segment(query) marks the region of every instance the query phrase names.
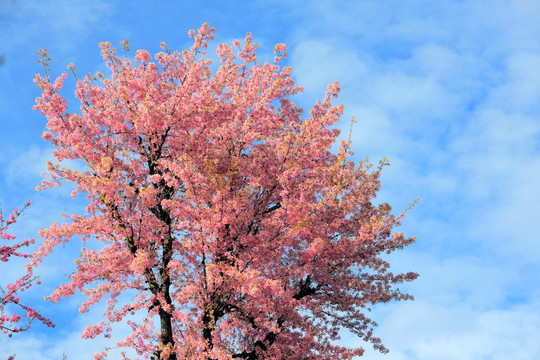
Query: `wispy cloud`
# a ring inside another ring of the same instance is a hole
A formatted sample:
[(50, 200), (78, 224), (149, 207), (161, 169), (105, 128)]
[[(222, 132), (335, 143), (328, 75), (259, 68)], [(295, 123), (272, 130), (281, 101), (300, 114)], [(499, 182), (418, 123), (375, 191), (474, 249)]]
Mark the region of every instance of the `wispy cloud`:
[(537, 341), (540, 332), (539, 317), (535, 310), (535, 304), (522, 305), (507, 309), (498, 309), (486, 311), (475, 310), (466, 305), (442, 306), (418, 301), (420, 302), (404, 304), (395, 308), (385, 319), (380, 328), (380, 333), (391, 349), (390, 353), (384, 356), (369, 350), (366, 356), (373, 359), (382, 360), (428, 359), (439, 360), (447, 360), (462, 359), (466, 360), (485, 359), (506, 359), (510, 358), (524, 360), (534, 359), (540, 356), (540, 347)]
[(4, 24), (0, 29), (4, 36), (3, 45), (8, 53), (13, 49), (36, 44), (45, 41), (57, 49), (70, 52), (79, 44), (73, 39), (84, 40), (88, 34), (89, 27), (101, 22), (109, 16), (112, 8), (108, 2), (102, 1), (94, 1), (90, 2), (61, 0), (59, 1), (51, 1), (29, 2), (19, 1), (11, 5), (9, 11), (6, 11)]

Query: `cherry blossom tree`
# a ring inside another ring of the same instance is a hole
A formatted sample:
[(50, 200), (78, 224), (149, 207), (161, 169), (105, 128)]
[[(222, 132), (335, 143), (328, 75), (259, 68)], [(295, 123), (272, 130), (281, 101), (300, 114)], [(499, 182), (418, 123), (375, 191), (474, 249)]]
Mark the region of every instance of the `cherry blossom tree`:
[[(5, 287), (0, 286), (0, 329), (3, 334), (10, 337), (15, 333), (21, 332), (27, 330), (30, 326), (32, 321), (37, 319), (49, 327), (54, 327), (51, 321), (40, 314), (32, 308), (20, 302), (20, 293), (28, 289), (35, 283), (39, 284), (40, 282), (34, 274), (31, 267), (27, 265), (25, 274), (14, 282), (6, 284)], [(2, 210), (0, 207), (0, 261), (6, 263), (10, 260), (16, 257), (25, 258), (30, 258), (32, 254), (22, 253), (21, 249), (34, 244), (34, 239), (29, 239), (22, 241), (16, 242), (16, 236), (10, 234), (8, 228), (17, 222), (17, 218), (31, 202), (29, 200), (21, 210), (14, 210), (6, 220), (3, 216)]]
[[(365, 315), (371, 304), (412, 298), (394, 286), (417, 277), (417, 273), (393, 274), (383, 256), (414, 241), (395, 231), (403, 216), (393, 216), (389, 204), (374, 204), (381, 169), (366, 161), (353, 163), (350, 141), (341, 141), (337, 151), (330, 151), (340, 132), (333, 127), (340, 119), (344, 106), (331, 104), (340, 91), (337, 83), (332, 84), (306, 117), (290, 98), (302, 90), (291, 78), (291, 67), (278, 65), (286, 56), (284, 44), (274, 46), (274, 63), (259, 63), (256, 56), (257, 46), (248, 32), (242, 45), (239, 41), (216, 46), (221, 65), (214, 70), (205, 50), (215, 31), (205, 23), (198, 31), (189, 31), (194, 43), (190, 50), (173, 51), (161, 42), (162, 51), (153, 56), (141, 49), (130, 60), (128, 41), (121, 42), (127, 55), (122, 59), (108, 42), (99, 44), (111, 75), (98, 72), (79, 79), (72, 65), (81, 112), (69, 112), (66, 99), (59, 94), (67, 73), (51, 81), (48, 71), (34, 79), (43, 91), (35, 106), (48, 120), (43, 138), (54, 145), (57, 163), (48, 162), (48, 176), (42, 183), (41, 190), (69, 182), (77, 185), (71, 196), (84, 194), (89, 201), (84, 215), (72, 215), (64, 224), (53, 224), (39, 233), (45, 239), (32, 263), (35, 267), (54, 247), (75, 237), (102, 243), (99, 250), (83, 249), (68, 283), (57, 288), (47, 299), (56, 302), (79, 291), (88, 297), (79, 310), (84, 312), (103, 298), (108, 297), (103, 320), (86, 328), (82, 337), (110, 336), (112, 324), (126, 320), (133, 332), (114, 346), (129, 347), (149, 359), (346, 359), (363, 354), (362, 348), (335, 345), (342, 331), (349, 331), (383, 351), (388, 351), (372, 333), (374, 322)], [(61, 166), (62, 159), (76, 160), (85, 164), (84, 170)], [(41, 51), (43, 63), (50, 61), (45, 50)], [(131, 300), (124, 300), (123, 294), (135, 294)], [(106, 358), (106, 350), (95, 357)], [(141, 312), (142, 320), (132, 317)]]

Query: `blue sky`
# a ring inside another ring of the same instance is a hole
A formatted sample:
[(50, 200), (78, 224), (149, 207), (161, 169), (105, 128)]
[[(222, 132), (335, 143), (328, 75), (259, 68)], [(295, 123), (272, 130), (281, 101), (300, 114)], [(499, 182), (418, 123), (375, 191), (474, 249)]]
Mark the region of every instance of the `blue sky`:
[[(84, 204), (70, 200), (68, 188), (38, 193), (34, 191), (52, 149), (40, 138), (46, 120), (30, 109), (39, 93), (31, 78), (41, 70), (36, 53), (39, 48), (47, 48), (52, 59), (52, 74), (59, 74), (72, 61), (82, 73), (103, 69), (97, 42), (130, 39), (132, 49), (159, 50), (160, 40), (179, 50), (191, 45), (186, 32), (207, 21), (217, 29), (216, 43), (241, 38), (251, 31), (263, 57), (269, 55), (274, 44), (286, 42), (295, 80), (306, 89), (296, 100), (306, 111), (324, 92), (327, 82), (340, 81), (342, 92), (339, 101), (347, 107), (340, 127), (347, 133), (353, 115), (358, 120), (353, 129), (353, 148), (358, 160), (366, 156), (375, 161), (387, 156), (391, 164), (383, 173), (380, 199), (391, 203), (398, 213), (419, 196), (423, 199), (406, 216), (402, 231), (418, 237), (417, 243), (390, 257), (396, 271), (418, 271), (422, 277), (407, 287), (417, 300), (376, 306), (372, 314), (379, 324), (376, 333), (391, 351), (388, 355), (377, 354), (367, 345), (366, 358), (379, 360), (540, 359), (540, 240), (537, 229), (540, 206), (540, 7), (538, 0), (380, 1), (156, 1), (0, 0), (0, 127), (0, 200), (5, 211), (21, 206), (30, 198), (34, 203), (13, 230), (20, 238), (35, 237), (39, 229), (60, 218), (61, 213), (80, 212)], [(74, 242), (55, 253), (39, 270), (44, 284), (24, 294), (28, 303), (34, 304), (59, 325), (54, 330), (38, 326), (11, 339), (0, 338), (0, 357), (17, 352), (17, 360), (60, 359), (63, 351), (72, 359), (91, 359), (91, 354), (109, 344), (105, 339), (80, 340), (84, 326), (98, 321), (100, 307), (86, 314), (78, 313), (79, 295), (54, 305), (41, 300), (74, 269), (73, 260), (81, 244)], [(0, 272), (7, 281), (19, 275), (17, 264), (0, 265)], [(343, 344), (357, 344), (360, 340), (344, 335)]]

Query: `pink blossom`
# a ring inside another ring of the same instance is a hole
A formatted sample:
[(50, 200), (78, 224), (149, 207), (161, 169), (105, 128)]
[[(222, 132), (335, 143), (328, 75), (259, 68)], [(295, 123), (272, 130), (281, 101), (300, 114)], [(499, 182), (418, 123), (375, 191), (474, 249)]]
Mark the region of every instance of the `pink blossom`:
[[(382, 256), (415, 241), (394, 231), (403, 217), (393, 215), (388, 204), (375, 205), (373, 200), (380, 188), (380, 168), (351, 161), (350, 142), (342, 142), (337, 153), (331, 150), (340, 135), (335, 128), (345, 109), (332, 103), (340, 92), (339, 83), (329, 84), (325, 96), (305, 115), (292, 99), (303, 89), (293, 81), (292, 68), (277, 63), (286, 56), (284, 43), (275, 45), (276, 63), (257, 63), (257, 46), (249, 32), (243, 40), (216, 46), (221, 65), (214, 71), (204, 50), (216, 31), (205, 23), (197, 30), (187, 32), (194, 42), (189, 50), (159, 52), (154, 65), (147, 50), (136, 51), (135, 63), (118, 58), (110, 43), (99, 44), (112, 77), (100, 76), (100, 83), (86, 79), (77, 83), (76, 96), (83, 104), (81, 113), (68, 113), (67, 101), (56, 92), (65, 77), (52, 83), (47, 77), (36, 76), (35, 81), (43, 91), (34, 108), (46, 116), (48, 133), (42, 137), (54, 145), (57, 162), (49, 164), (41, 188), (45, 189), (70, 183), (88, 199), (86, 214), (66, 217), (65, 224), (53, 224), (39, 233), (43, 241), (30, 259), (30, 271), (57, 246), (79, 237), (88, 242), (100, 242), (94, 250), (84, 249), (75, 261), (76, 271), (47, 298), (54, 302), (79, 292), (86, 298), (79, 308), (82, 313), (100, 301), (106, 304), (103, 320), (84, 329), (83, 338), (109, 337), (113, 323), (125, 321), (132, 330), (117, 346), (133, 348), (140, 356), (175, 359), (288, 358), (295, 353), (298, 359), (348, 359), (364, 352), (356, 342), (349, 347), (333, 345), (343, 328), (351, 331), (383, 352), (387, 351), (371, 331), (375, 324), (364, 311), (369, 304), (413, 298), (396, 288), (401, 282), (415, 280), (415, 273), (393, 274)], [(67, 158), (87, 164), (84, 170), (61, 167), (58, 162)], [(96, 360), (106, 357), (107, 349), (95, 355)], [(126, 293), (136, 295), (130, 300), (123, 300)], [(26, 285), (16, 284), (21, 292)]]

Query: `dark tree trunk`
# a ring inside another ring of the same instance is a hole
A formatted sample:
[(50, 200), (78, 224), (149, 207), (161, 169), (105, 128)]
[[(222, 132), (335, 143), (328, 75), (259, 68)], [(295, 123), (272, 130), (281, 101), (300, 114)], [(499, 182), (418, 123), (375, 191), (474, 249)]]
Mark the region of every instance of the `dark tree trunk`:
[[(159, 311), (161, 330), (161, 343), (165, 346), (169, 345), (174, 346), (175, 342), (174, 341), (172, 329), (172, 316), (170, 313), (166, 312), (161, 308)], [(176, 352), (174, 352), (169, 356), (168, 360), (177, 360)]]

